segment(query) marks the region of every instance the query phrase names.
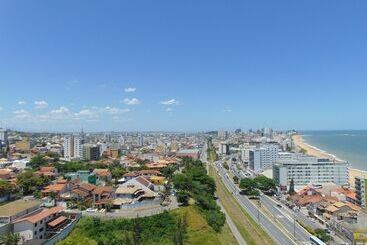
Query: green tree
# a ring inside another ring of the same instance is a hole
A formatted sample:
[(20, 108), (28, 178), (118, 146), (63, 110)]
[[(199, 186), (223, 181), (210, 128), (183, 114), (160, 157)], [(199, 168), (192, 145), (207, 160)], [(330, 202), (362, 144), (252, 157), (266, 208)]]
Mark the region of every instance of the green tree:
[(183, 217), (179, 217), (176, 223), (176, 229), (173, 240), (174, 244), (175, 245), (183, 245), (186, 237), (187, 229), (187, 225), (186, 218), (184, 215)]
[(321, 240), (326, 243), (327, 243), (332, 240), (332, 238), (325, 230), (321, 229), (316, 229), (315, 232), (316, 236)]
[(289, 193), (291, 195), (293, 195), (295, 192), (295, 188), (294, 179), (292, 178), (290, 182), (290, 186), (288, 194)]
[(184, 191), (178, 191), (176, 195), (177, 197), (177, 201), (183, 205), (183, 206), (187, 206), (189, 203), (189, 199), (190, 197), (188, 193)]
[(253, 179), (256, 183), (257, 188), (258, 188), (263, 191), (266, 191), (271, 190), (276, 188), (276, 184), (274, 180), (266, 177), (267, 176), (260, 175)]
[(48, 184), (51, 181), (47, 178), (43, 178), (38, 176), (31, 171), (27, 171), (22, 173), (17, 176), (17, 184), (22, 190), (24, 195), (28, 195), (31, 194), (42, 187)]
[(255, 179), (248, 178), (245, 178), (241, 179), (239, 187), (243, 190), (245, 191), (250, 190), (256, 188), (257, 188), (257, 183), (253, 180)]
[(0, 196), (9, 196), (9, 195), (17, 192), (18, 190), (16, 186), (16, 185), (13, 184), (7, 181), (0, 179)]
[(20, 236), (19, 234), (9, 233), (10, 234), (5, 234), (0, 237), (0, 240), (1, 244), (8, 245), (17, 245), (20, 240)]
[(37, 169), (41, 167), (42, 166), (47, 165), (47, 160), (44, 159), (44, 155), (38, 154), (32, 158), (28, 164), (32, 169)]
[(234, 183), (237, 184), (238, 184), (239, 180), (240, 179), (236, 176), (234, 176), (233, 179)]
[(142, 227), (141, 226), (140, 219), (138, 216), (137, 218), (133, 220), (133, 239), (134, 245), (136, 245), (140, 244), (141, 240)]
[(166, 177), (165, 178), (169, 180), (172, 179), (174, 174), (177, 169), (177, 167), (173, 165), (166, 167), (161, 170), (162, 174)]

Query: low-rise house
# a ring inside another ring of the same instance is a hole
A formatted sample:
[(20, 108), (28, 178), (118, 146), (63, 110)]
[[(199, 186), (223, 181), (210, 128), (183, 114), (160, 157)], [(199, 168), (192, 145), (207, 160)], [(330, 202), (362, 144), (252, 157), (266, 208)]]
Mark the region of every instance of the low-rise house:
[(9, 224), (11, 223), (20, 217), (34, 212), (38, 209), (40, 208), (41, 202), (38, 200), (31, 199), (29, 200), (21, 199), (6, 204), (1, 206), (0, 207), (0, 226), (5, 224)]
[(92, 192), (96, 187), (95, 185), (87, 183), (82, 183), (84, 182), (80, 183), (79, 183), (73, 186), (71, 192), (72, 199), (81, 200), (92, 198), (93, 196)]
[(147, 201), (156, 199), (158, 196), (158, 194), (149, 188), (151, 183), (145, 179), (146, 178), (140, 176), (134, 179), (132, 179), (121, 185), (118, 188), (115, 193), (115, 198), (113, 202), (113, 205), (118, 208), (122, 208), (120, 207), (127, 204), (133, 204), (139, 202)]
[(67, 180), (61, 179), (59, 180), (56, 181), (56, 182), (45, 187), (44, 188), (41, 192), (43, 197), (54, 195), (57, 197), (55, 198), (60, 198), (61, 195), (66, 193), (66, 192), (70, 191), (70, 185)]
[(43, 209), (42, 211), (23, 217), (19, 219), (14, 222), (14, 233), (18, 233), (21, 236), (22, 240), (26, 241), (34, 239), (46, 239), (45, 235), (48, 224), (55, 222), (60, 216), (60, 214), (64, 209), (58, 206), (50, 209)]
[(99, 186), (95, 188), (92, 193), (93, 195), (93, 201), (94, 205), (98, 208), (105, 208), (107, 204), (112, 204), (112, 202), (115, 197), (115, 191), (113, 187), (109, 186)]
[(120, 181), (124, 182), (128, 181), (137, 177), (142, 176), (146, 178), (149, 178), (153, 176), (163, 176), (163, 175), (160, 171), (156, 170), (149, 169), (151, 170), (146, 170), (136, 171), (130, 172), (123, 175), (123, 179)]
[(9, 180), (15, 177), (16, 175), (13, 171), (12, 169), (7, 168), (5, 169), (0, 169), (0, 179), (7, 180)]
[(39, 171), (36, 172), (37, 175), (50, 178), (53, 179), (57, 177), (58, 175), (58, 173), (57, 168), (50, 166), (46, 167), (41, 167)]
[(111, 172), (107, 169), (94, 169), (93, 173), (95, 173), (97, 180), (97, 181), (102, 182), (110, 182), (112, 180), (112, 176)]

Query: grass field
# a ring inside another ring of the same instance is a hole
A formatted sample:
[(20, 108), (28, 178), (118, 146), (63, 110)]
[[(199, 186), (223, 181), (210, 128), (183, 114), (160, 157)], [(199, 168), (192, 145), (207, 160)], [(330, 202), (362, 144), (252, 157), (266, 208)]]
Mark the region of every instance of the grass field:
[(212, 166), (210, 166), (209, 169), (210, 176), (214, 177), (217, 188), (217, 195), (221, 203), (235, 224), (237, 228), (247, 243), (250, 245), (254, 244), (259, 245), (271, 245), (276, 244), (271, 238), (252, 218), (237, 202), (232, 195), (224, 185), (220, 178)]
[[(215, 232), (207, 223), (195, 206), (191, 206), (187, 207), (183, 207), (176, 210), (170, 212), (173, 216), (178, 217), (186, 216), (187, 228), (187, 235), (185, 240), (185, 244), (198, 245), (208, 244), (209, 245), (237, 245), (236, 241), (227, 225), (225, 225), (220, 233)], [(93, 240), (93, 238), (88, 235), (83, 226), (84, 223), (82, 219), (72, 233), (63, 241), (57, 245), (98, 245), (97, 241)], [(164, 245), (173, 244), (173, 241), (161, 238), (163, 239), (154, 243), (155, 244)], [(112, 233), (122, 233), (123, 231), (115, 227)], [(153, 244), (153, 243), (144, 243), (141, 244)]]
[(238, 244), (231, 232), (227, 224), (223, 227), (221, 232), (217, 233), (209, 226), (204, 218), (203, 218), (195, 207), (189, 206), (191, 207), (187, 207), (181, 208), (173, 212), (181, 215), (185, 215), (186, 217), (188, 227), (187, 228), (187, 239), (186, 243), (196, 245), (196, 244), (201, 245), (207, 244), (210, 245), (233, 245)]

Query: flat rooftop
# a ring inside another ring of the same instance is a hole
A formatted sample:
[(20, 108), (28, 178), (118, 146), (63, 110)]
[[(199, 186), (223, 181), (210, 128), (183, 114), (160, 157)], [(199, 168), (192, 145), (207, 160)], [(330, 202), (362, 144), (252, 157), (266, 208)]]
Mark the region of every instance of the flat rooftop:
[(33, 207), (41, 204), (41, 202), (37, 200), (26, 200), (20, 199), (6, 204), (2, 206), (0, 206), (0, 216), (3, 217), (5, 216), (6, 217), (12, 216), (18, 213)]

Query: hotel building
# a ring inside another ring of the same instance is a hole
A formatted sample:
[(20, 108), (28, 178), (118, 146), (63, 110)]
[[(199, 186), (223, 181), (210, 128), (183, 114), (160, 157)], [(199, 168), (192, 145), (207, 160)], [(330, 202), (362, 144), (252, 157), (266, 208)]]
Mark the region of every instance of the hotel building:
[(280, 156), (273, 166), (273, 178), (280, 187), (288, 187), (292, 179), (296, 188), (297, 189), (309, 184), (313, 184), (320, 185), (328, 183), (333, 183), (339, 185), (348, 185), (348, 172), (349, 166), (348, 162), (329, 160), (331, 159), (319, 159), (315, 157), (306, 155), (293, 153), (293, 154), (278, 155)]

